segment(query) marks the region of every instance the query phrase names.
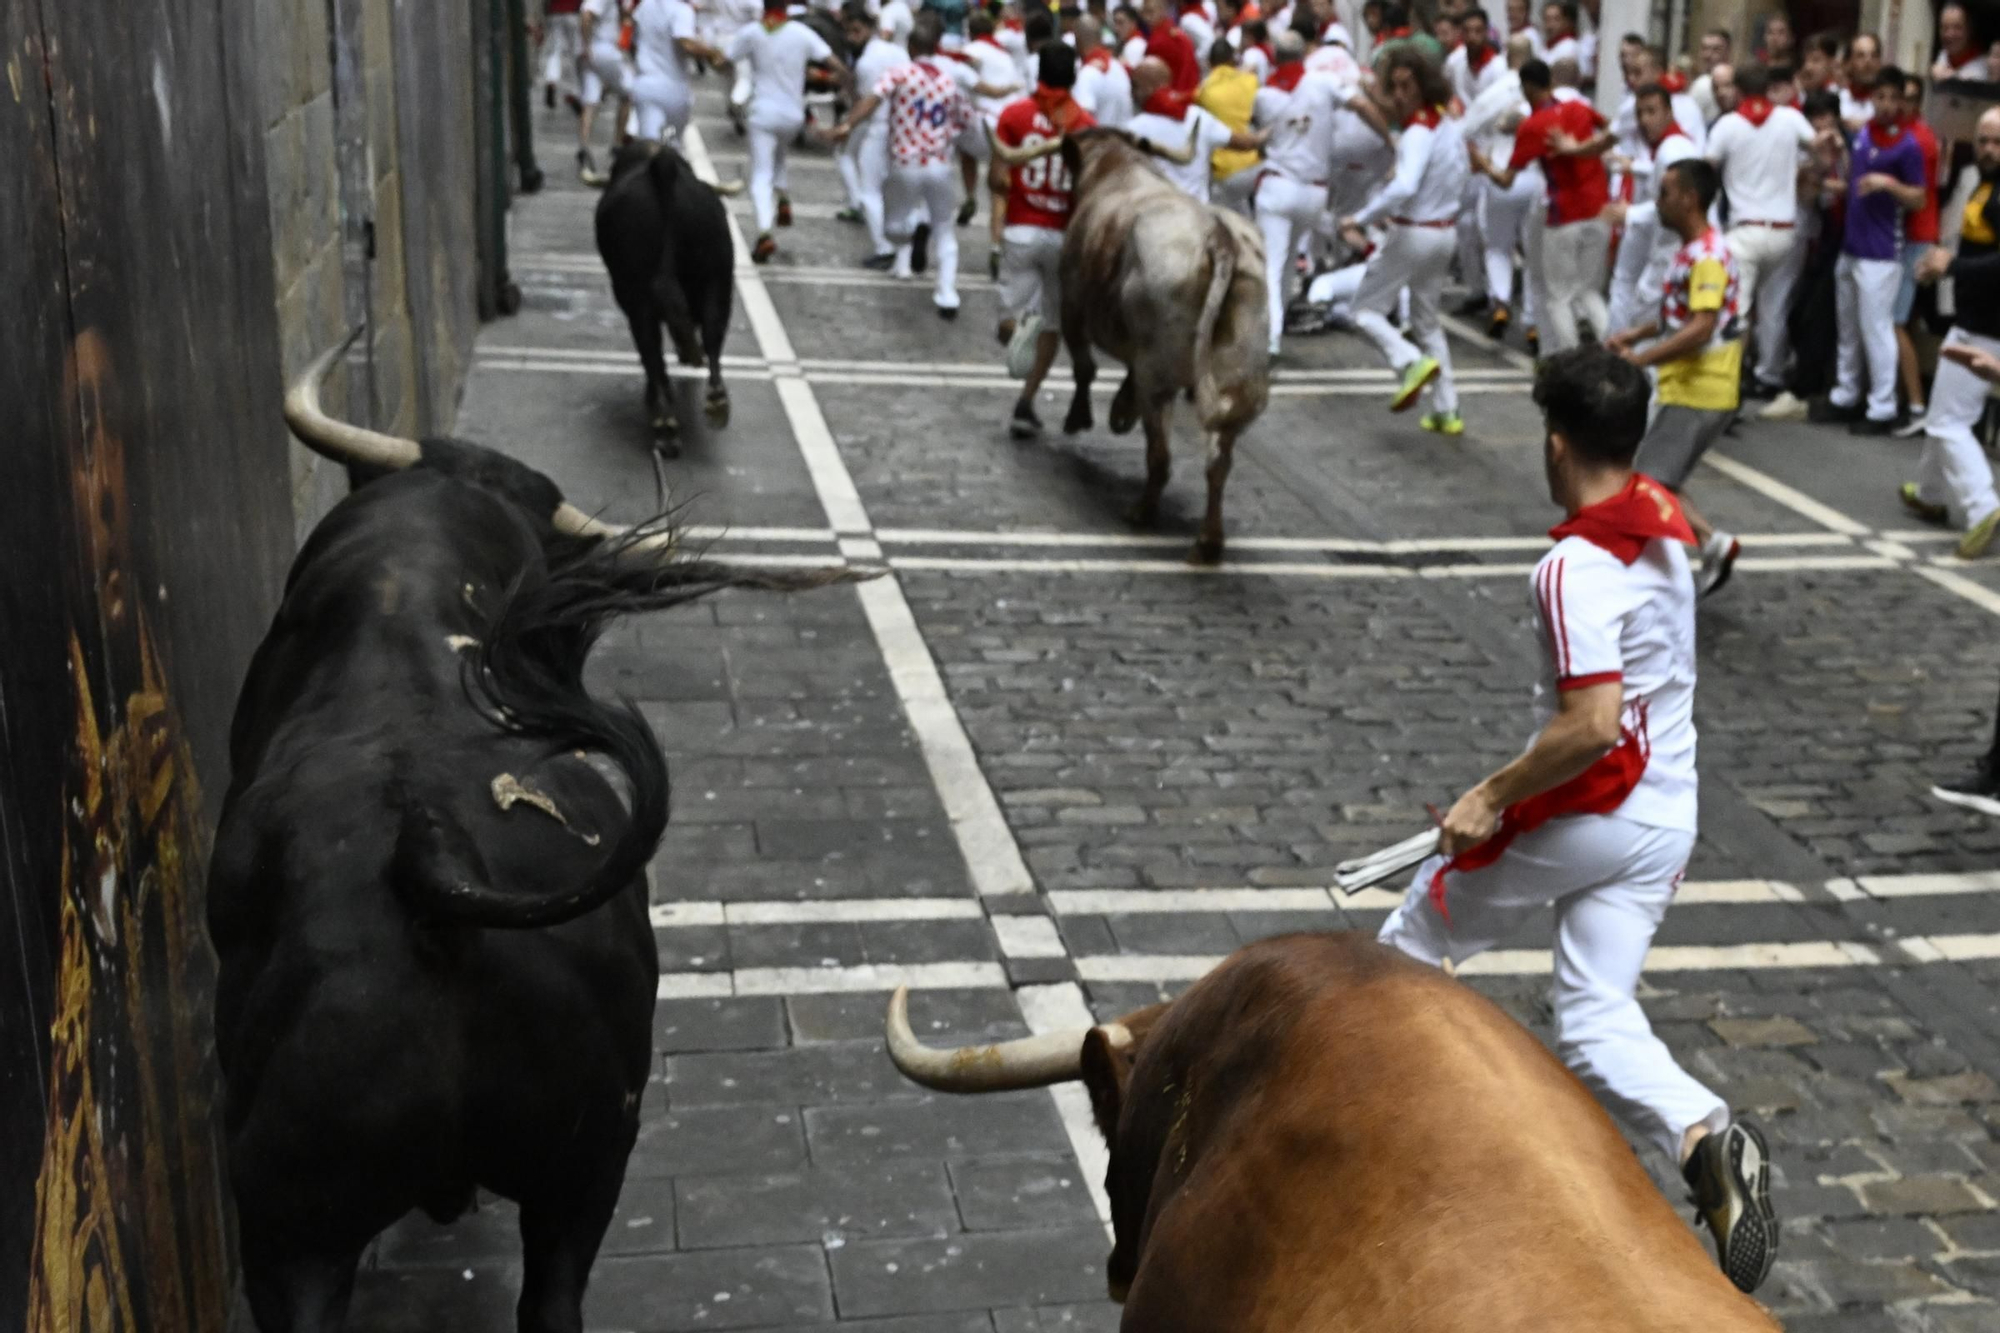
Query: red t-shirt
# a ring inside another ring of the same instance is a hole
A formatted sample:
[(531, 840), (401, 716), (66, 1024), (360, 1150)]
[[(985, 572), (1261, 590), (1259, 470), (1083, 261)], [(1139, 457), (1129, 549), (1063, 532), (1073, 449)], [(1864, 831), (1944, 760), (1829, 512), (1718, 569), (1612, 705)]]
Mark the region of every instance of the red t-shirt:
[(1919, 116), (1905, 119), (1904, 124), (1917, 142), (1923, 162), (1925, 194), (1922, 208), (1905, 214), (1904, 234), (1907, 243), (1937, 244), (1940, 238), (1939, 204), (1937, 191), (1940, 160), (1940, 147), (1933, 133)]
[(1551, 137), (1558, 129), (1576, 141), (1588, 140), (1609, 123), (1595, 109), (1582, 100), (1550, 100), (1520, 124), (1509, 168), (1517, 172), (1532, 163), (1541, 161), (1548, 185), (1548, 226), (1558, 226), (1596, 218), (1609, 202), (1608, 176), (1601, 157), (1555, 155)]
[(1192, 93), (1197, 90), (1201, 80), (1200, 64), (1192, 42), (1177, 24), (1163, 20), (1153, 25), (1145, 50), (1145, 56), (1162, 59), (1171, 73), (1170, 87), (1177, 91)]
[[(1060, 151), (1011, 168), (1004, 223), (1008, 226), (1035, 226), (1059, 231), (1066, 228), (1072, 202), (1073, 184)], [(995, 138), (1012, 149), (1053, 139), (1059, 132), (1032, 96), (1015, 101), (1002, 110), (995, 127)], [(1066, 132), (1092, 127), (1096, 121), (1081, 107), (1072, 102)]]

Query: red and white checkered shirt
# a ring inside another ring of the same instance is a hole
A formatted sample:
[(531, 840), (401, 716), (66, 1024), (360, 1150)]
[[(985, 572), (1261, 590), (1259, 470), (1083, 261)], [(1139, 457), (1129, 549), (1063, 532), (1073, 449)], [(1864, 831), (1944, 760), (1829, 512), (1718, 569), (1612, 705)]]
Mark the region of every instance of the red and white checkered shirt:
[(895, 67), (883, 75), (874, 89), (889, 119), (891, 162), (897, 166), (914, 167), (939, 165), (950, 161), (953, 143), (971, 117), (969, 105), (956, 79), (929, 57)]
[(1663, 334), (1671, 334), (1685, 326), (1695, 311), (1715, 310), (1718, 314), (1717, 325), (1709, 346), (1716, 346), (1739, 335), (1741, 283), (1738, 267), (1720, 231), (1711, 226), (1697, 240), (1682, 245), (1675, 254), (1662, 287), (1661, 324)]

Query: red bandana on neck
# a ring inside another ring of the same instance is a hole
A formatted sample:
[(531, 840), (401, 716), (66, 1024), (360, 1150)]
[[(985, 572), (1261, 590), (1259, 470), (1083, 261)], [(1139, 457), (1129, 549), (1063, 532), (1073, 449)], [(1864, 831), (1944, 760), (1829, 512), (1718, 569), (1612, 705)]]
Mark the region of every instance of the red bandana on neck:
[(1306, 72), (1303, 61), (1292, 61), (1278, 64), (1267, 81), (1266, 86), (1288, 92), (1295, 88)]
[(1887, 149), (1894, 146), (1904, 135), (1906, 131), (1901, 123), (1885, 128), (1872, 119), (1868, 124), (1868, 132), (1871, 140), (1877, 149)]
[(1019, 32), (1024, 31), (1025, 26), (1023, 21), (1019, 19), (1010, 18), (1002, 20), (1002, 27), (1010, 31)]
[(1083, 57), (1083, 63), (1101, 70), (1107, 70), (1111, 68), (1114, 59), (1106, 48), (1100, 46), (1095, 48), (1087, 55)]
[(1409, 38), (1412, 34), (1412, 28), (1408, 26), (1404, 26), (1387, 30), (1381, 33), (1378, 39), (1378, 44), (1403, 38)]
[(1039, 82), (1030, 96), (1038, 110), (1059, 133), (1066, 132), (1080, 110), (1068, 89), (1053, 88)]
[(1402, 128), (1407, 129), (1419, 125), (1434, 129), (1442, 122), (1442, 109), (1435, 106), (1421, 108), (1402, 122)]
[(1276, 66), (1275, 50), (1270, 42), (1262, 42), (1254, 45), (1253, 49), (1261, 52), (1269, 63), (1274, 67)]
[(784, 6), (766, 7), (761, 20), (762, 25), (767, 32), (774, 32), (791, 20)]
[(1468, 46), (1464, 48), (1467, 52), (1469, 70), (1475, 75), (1482, 72), (1484, 68), (1497, 54), (1496, 49), (1489, 43), (1475, 49)]
[(1689, 87), (1687, 78), (1677, 70), (1671, 70), (1661, 75), (1657, 82), (1661, 88), (1671, 94), (1684, 92)]
[(1609, 552), (1629, 567), (1637, 560), (1651, 540), (1665, 537), (1692, 546), (1696, 539), (1675, 496), (1652, 479), (1635, 473), (1627, 485), (1612, 497), (1581, 509), (1548, 532), (1551, 538), (1558, 541), (1575, 535)]
[(1740, 98), (1736, 111), (1754, 127), (1761, 127), (1774, 111), (1774, 105), (1768, 98), (1760, 95)]
[(1680, 135), (1684, 138), (1688, 137), (1678, 123), (1670, 121), (1658, 139), (1653, 145), (1655, 150), (1668, 139), (1676, 135)]
[(1151, 94), (1144, 102), (1141, 108), (1143, 112), (1159, 115), (1175, 121), (1183, 120), (1193, 101), (1192, 95), (1169, 87), (1162, 87)]
[(991, 33), (971, 39), (973, 44), (986, 44), (1004, 52), (1006, 48)]

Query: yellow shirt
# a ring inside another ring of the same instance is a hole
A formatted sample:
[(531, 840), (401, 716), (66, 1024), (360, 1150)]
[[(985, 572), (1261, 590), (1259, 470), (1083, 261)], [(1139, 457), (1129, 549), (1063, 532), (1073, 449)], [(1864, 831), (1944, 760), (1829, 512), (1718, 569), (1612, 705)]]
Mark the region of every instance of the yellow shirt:
[[(1249, 128), (1255, 96), (1259, 86), (1257, 76), (1249, 71), (1229, 66), (1219, 66), (1211, 70), (1198, 89), (1195, 104), (1211, 113), (1231, 129), (1240, 132)], [(1235, 150), (1217, 149), (1212, 155), (1212, 169), (1215, 179), (1221, 180), (1255, 164), (1260, 155), (1253, 150)]]
[(1696, 313), (1716, 312), (1716, 329), (1705, 347), (1657, 366), (1660, 403), (1711, 411), (1730, 411), (1739, 407), (1742, 348), (1738, 303), (1740, 287), (1734, 263), (1718, 235), (1712, 229), (1700, 239), (1681, 248), (1670, 270), (1661, 309), (1661, 331), (1668, 335), (1685, 326)]
[(1983, 245), (1991, 246), (1997, 244), (1993, 219), (1986, 216), (1994, 186), (1989, 182), (1982, 182), (1967, 202), (1963, 215), (1961, 234), (1963, 239)]

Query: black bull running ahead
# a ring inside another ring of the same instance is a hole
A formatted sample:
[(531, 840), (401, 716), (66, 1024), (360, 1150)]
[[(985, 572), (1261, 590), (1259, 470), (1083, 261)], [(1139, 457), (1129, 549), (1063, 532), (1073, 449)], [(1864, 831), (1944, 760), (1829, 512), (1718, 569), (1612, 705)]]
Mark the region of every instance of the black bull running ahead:
[[(324, 360), (287, 404), (299, 435), (333, 457), (394, 470), (350, 494), (314, 531), (291, 570), (282, 607), (245, 680), (230, 736), (233, 773), (210, 868), (209, 925), (221, 966), (215, 1024), (247, 1295), (265, 1332), (340, 1329), (361, 1251), (378, 1232), (415, 1207), (443, 1221), (465, 1210), (481, 1186), (518, 1201), (525, 1263), (518, 1327), (526, 1333), (581, 1330), (583, 1286), (620, 1192), (649, 1066), (657, 965), (643, 873), (667, 822), (668, 770), (656, 740), (635, 707), (593, 699), (581, 681), (586, 654), (611, 617), (679, 603), (723, 586), (803, 587), (844, 576), (827, 572), (769, 574), (671, 559), (661, 540), (611, 532), (568, 507), (548, 477), (489, 450), (448, 440), (398, 441), (324, 418), (313, 386)], [(630, 787), (627, 800), (585, 756), (598, 756)]]

